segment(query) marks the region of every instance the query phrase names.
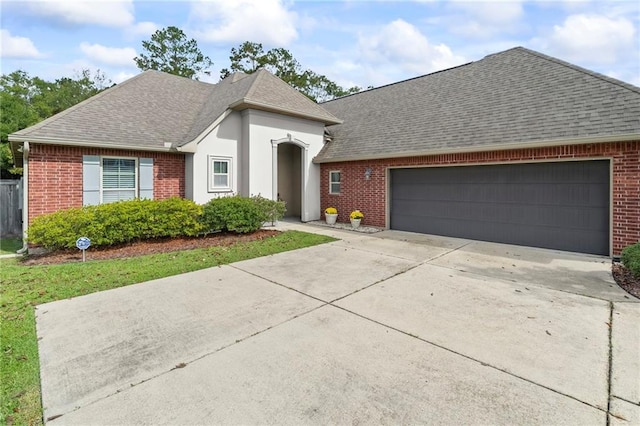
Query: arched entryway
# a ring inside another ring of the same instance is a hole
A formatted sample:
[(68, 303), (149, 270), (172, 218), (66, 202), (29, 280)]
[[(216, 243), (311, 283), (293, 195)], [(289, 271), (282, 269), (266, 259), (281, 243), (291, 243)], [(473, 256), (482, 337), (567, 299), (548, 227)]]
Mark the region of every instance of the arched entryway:
[(288, 134), (286, 138), (276, 140), (272, 140), (273, 154), (273, 189), (274, 199), (285, 201), (287, 206), (286, 217), (298, 218), (304, 220), (305, 216), (305, 185), (308, 165), (306, 164), (308, 145)]
[(302, 173), (301, 168), (302, 149), (294, 144), (286, 143), (278, 144), (278, 182), (277, 193), (278, 199), (286, 202), (287, 209), (285, 217), (301, 217), (301, 212), (302, 191), (301, 182), (301, 177)]

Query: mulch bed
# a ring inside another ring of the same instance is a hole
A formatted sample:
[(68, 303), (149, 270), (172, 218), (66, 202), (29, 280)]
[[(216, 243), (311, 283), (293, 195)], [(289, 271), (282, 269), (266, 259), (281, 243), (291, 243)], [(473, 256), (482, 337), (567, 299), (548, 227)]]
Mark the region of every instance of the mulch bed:
[(623, 265), (619, 263), (614, 263), (612, 267), (612, 273), (615, 280), (618, 285), (627, 292), (635, 297), (640, 299), (640, 278), (635, 277), (627, 268)]
[[(207, 235), (203, 237), (192, 237), (167, 238), (152, 240), (148, 240), (107, 247), (89, 248), (86, 253), (87, 260), (100, 260), (141, 256), (150, 254), (163, 253), (216, 246), (229, 246), (239, 243), (265, 239), (277, 235), (280, 231), (263, 229), (249, 234), (221, 233)], [(82, 261), (82, 252), (77, 249), (66, 249), (39, 254), (30, 254), (20, 262), (24, 265), (45, 265), (80, 262)]]

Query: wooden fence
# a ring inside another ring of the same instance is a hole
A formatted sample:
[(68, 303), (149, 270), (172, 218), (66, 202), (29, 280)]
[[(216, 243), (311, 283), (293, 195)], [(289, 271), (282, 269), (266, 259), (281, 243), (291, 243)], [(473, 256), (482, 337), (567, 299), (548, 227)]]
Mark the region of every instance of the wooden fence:
[(22, 206), (21, 187), (20, 180), (0, 180), (0, 237), (18, 237), (22, 235)]

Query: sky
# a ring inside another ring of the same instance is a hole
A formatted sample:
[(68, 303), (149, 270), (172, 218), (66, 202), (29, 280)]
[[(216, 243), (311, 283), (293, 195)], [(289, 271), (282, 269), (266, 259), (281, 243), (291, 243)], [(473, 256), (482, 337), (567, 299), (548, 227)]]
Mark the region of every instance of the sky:
[(132, 58), (143, 52), (142, 45), (157, 30), (170, 26), (181, 28), (188, 37), (196, 40), (201, 51), (214, 62), (210, 76), (202, 75), (201, 81), (218, 82), (220, 69), (228, 67), (230, 50), (246, 41), (261, 42), (266, 50), (279, 46), (290, 51), (303, 67), (325, 75), (342, 86), (376, 87), (478, 60), (490, 54), (521, 46), (552, 56), (640, 87), (640, 0), (540, 0), (468, 1), (446, 0), (385, 1), (367, 0), (332, 0), (328, 1), (256, 0), (158, 1), (141, 0), (105, 1), (0, 1), (0, 46), (2, 75), (19, 69), (46, 80), (77, 76), (81, 70), (101, 71), (115, 84), (140, 73)]

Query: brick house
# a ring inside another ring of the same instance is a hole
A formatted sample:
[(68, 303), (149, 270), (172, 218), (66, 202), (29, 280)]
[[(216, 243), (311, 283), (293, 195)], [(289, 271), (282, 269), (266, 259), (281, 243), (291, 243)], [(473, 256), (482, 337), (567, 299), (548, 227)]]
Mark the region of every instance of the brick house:
[[(365, 213), (364, 223), (385, 228), (613, 256), (626, 246), (640, 240), (640, 88), (523, 48), (513, 48), (475, 62), (316, 105), (264, 70), (249, 76), (238, 74), (212, 85), (148, 71), (35, 126), (9, 136), (19, 163), (24, 160), (28, 185), (28, 218), (66, 207), (138, 196), (161, 198), (177, 194), (201, 202), (226, 193), (255, 194), (286, 200), (291, 214), (303, 221), (318, 220), (325, 207), (337, 207), (340, 221), (347, 221), (349, 212), (357, 208)], [(115, 176), (133, 188), (110, 187)]]

